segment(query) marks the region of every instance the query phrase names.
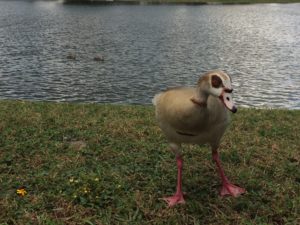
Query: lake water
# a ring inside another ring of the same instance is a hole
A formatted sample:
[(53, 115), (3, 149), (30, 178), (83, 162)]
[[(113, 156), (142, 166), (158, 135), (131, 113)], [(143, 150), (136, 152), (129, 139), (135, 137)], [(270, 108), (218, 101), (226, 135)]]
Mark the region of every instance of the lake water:
[[(206, 71), (219, 68), (228, 72), (233, 77), (234, 97), (239, 106), (249, 106), (300, 109), (300, 4), (227, 5), (187, 6), (182, 5), (136, 6), (117, 5), (113, 6), (67, 5), (55, 2), (0, 1), (0, 99), (25, 99), (38, 100), (112, 103), (149, 104), (154, 94), (169, 87), (195, 84), (200, 74)], [(98, 53), (106, 59), (102, 62), (92, 60)], [(76, 53), (76, 60), (66, 59), (69, 53)]]

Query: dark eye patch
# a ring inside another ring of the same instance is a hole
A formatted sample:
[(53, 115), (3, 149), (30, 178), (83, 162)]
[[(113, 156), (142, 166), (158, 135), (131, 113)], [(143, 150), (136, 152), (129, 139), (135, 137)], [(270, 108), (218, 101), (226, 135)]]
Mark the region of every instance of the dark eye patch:
[(223, 85), (222, 81), (220, 77), (216, 75), (213, 75), (211, 78), (211, 82), (213, 87), (215, 88), (219, 88), (219, 87), (223, 86)]

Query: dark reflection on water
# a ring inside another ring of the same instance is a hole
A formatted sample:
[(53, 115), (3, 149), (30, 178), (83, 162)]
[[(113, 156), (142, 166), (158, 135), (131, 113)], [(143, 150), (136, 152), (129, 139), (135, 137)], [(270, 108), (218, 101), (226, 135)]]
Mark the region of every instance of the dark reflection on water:
[[(239, 105), (265, 107), (283, 107), (293, 109), (300, 109), (300, 4), (288, 4), (217, 6), (103, 6), (65, 5), (55, 2), (42, 2), (0, 1), (0, 99), (8, 98), (65, 101), (96, 102), (150, 104), (152, 96), (157, 92), (171, 86), (194, 85), (200, 74), (209, 70), (219, 68), (227, 71), (233, 77), (235, 92), (235, 99)], [(93, 58), (99, 53), (106, 59), (102, 62), (94, 61)], [(67, 59), (68, 53), (76, 53), (76, 60)]]

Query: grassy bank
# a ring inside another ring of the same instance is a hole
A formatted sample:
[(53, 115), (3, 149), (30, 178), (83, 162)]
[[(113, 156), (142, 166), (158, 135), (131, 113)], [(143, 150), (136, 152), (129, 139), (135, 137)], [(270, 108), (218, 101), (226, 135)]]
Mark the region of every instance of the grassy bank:
[[(221, 154), (225, 170), (232, 181), (247, 189), (247, 194), (238, 198), (220, 198), (217, 192), (220, 184), (208, 147), (184, 146), (185, 165), (183, 174), (184, 178), (183, 182), (187, 203), (170, 209), (160, 198), (174, 193), (176, 178), (176, 169), (174, 156), (166, 150), (167, 144), (155, 122), (153, 108), (149, 106), (122, 106), (87, 104), (34, 103), (19, 101), (0, 101), (0, 224), (164, 224), (237, 224), (241, 225), (264, 224), (300, 224), (300, 156), (299, 151), (300, 111), (242, 109), (235, 115), (228, 131), (223, 139)], [(24, 197), (17, 195), (16, 191), (23, 187), (27, 192)]]

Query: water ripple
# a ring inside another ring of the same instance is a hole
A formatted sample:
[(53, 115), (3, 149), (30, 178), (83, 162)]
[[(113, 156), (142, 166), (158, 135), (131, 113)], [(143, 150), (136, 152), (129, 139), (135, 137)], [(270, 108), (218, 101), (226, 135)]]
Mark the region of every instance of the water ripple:
[[(101, 6), (63, 5), (56, 2), (48, 2), (0, 1), (0, 98), (60, 101), (99, 102), (141, 104), (150, 104), (154, 94), (169, 87), (195, 84), (200, 74), (209, 70), (219, 68), (228, 72), (233, 77), (234, 95), (238, 105), (248, 107), (266, 107), (300, 109), (300, 39), (300, 4), (270, 5), (192, 6)], [(104, 55), (104, 62), (97, 62), (92, 59), (97, 54)], [(76, 60), (68, 60), (67, 55), (71, 53), (76, 54)]]

